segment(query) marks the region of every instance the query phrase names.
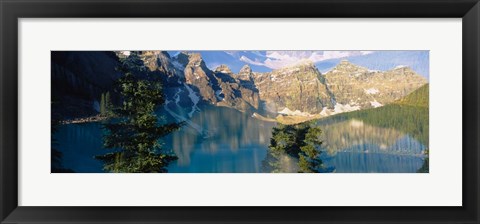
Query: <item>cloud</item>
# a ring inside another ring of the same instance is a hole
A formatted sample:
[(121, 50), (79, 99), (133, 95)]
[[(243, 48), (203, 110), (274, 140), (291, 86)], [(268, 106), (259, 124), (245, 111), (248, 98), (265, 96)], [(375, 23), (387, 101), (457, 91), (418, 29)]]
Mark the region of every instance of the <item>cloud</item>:
[(278, 69), (287, 66), (292, 65), (304, 60), (310, 60), (314, 62), (314, 63), (322, 61), (331, 59), (344, 58), (355, 56), (365, 55), (373, 53), (373, 51), (267, 51), (265, 61), (253, 60), (245, 56), (241, 56), (240, 60), (247, 63), (255, 65), (264, 66), (273, 69)]
[(246, 62), (246, 63), (255, 65), (264, 66), (264, 63), (259, 61), (254, 61), (245, 56), (241, 56), (240, 59), (240, 61)]

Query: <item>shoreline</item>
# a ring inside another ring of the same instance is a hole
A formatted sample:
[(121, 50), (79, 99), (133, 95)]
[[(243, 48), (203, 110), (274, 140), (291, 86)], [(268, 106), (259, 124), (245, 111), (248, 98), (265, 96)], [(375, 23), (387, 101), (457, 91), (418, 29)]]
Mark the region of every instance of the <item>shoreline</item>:
[(86, 117), (73, 119), (65, 120), (60, 121), (59, 123), (63, 125), (66, 124), (80, 124), (84, 123), (97, 122), (102, 121), (108, 119), (106, 116), (95, 115), (95, 116)]

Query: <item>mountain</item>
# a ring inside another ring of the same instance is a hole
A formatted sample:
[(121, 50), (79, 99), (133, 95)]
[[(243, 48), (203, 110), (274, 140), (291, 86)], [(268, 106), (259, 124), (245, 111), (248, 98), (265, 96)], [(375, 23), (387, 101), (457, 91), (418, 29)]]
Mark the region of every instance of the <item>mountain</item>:
[[(415, 71), (419, 74), (428, 79), (429, 75), (429, 51), (375, 51), (370, 54), (353, 56), (348, 57), (348, 61), (357, 65), (361, 66), (366, 67), (372, 70), (388, 70), (397, 66), (403, 65), (409, 67)], [(343, 60), (345, 58), (337, 58), (316, 62), (315, 64), (319, 69), (323, 73), (324, 73), (330, 70)]]
[[(319, 116), (326, 116), (339, 113), (356, 110), (379, 107), (392, 102), (410, 93), (421, 86), (427, 83), (427, 80), (408, 67), (399, 66), (386, 71), (373, 71), (343, 60), (331, 70), (325, 74), (321, 74), (316, 66), (310, 61), (306, 60), (291, 66), (263, 73), (253, 71), (249, 65), (244, 65), (236, 75), (229, 66), (223, 64), (216, 67), (213, 71), (208, 68), (200, 54), (194, 53), (181, 52), (171, 60), (177, 61), (184, 66), (184, 75), (186, 84), (198, 94), (201, 101), (214, 105), (234, 108), (241, 111), (273, 116), (282, 115), (310, 117)], [(176, 89), (180, 93), (184, 91)]]
[[(388, 70), (397, 66), (403, 65), (411, 68), (421, 75), (428, 79), (429, 75), (429, 51), (415, 51), (407, 50), (383, 51), (378, 51), (195, 51), (195, 53), (200, 53), (210, 69), (214, 69), (221, 64), (227, 64), (234, 73), (238, 72), (244, 64), (249, 64), (254, 71), (259, 72), (269, 72), (275, 69), (282, 68), (297, 61), (309, 59), (313, 61), (320, 72), (324, 73), (336, 66), (341, 60), (346, 59), (355, 64), (374, 70)], [(171, 52), (173, 56), (176, 52)]]
[(97, 114), (99, 110), (99, 103), (101, 94), (112, 89), (115, 82), (122, 75), (114, 69), (119, 65), (117, 56), (113, 52), (95, 51), (97, 52), (81, 51), (51, 51), (51, 72), (52, 94), (52, 115), (69, 119), (77, 117), (91, 116)]
[(73, 110), (67, 116), (74, 116), (75, 107), (89, 112), (76, 116), (81, 116), (95, 113), (101, 93), (112, 90), (116, 79), (121, 76), (114, 70), (119, 64), (119, 58), (127, 57), (132, 53), (138, 54), (150, 74), (160, 77), (163, 83), (166, 100), (164, 108), (176, 120), (185, 120), (199, 110), (199, 104), (228, 107), (256, 116), (275, 117), (279, 116), (292, 117), (303, 117), (309, 119), (350, 111), (378, 107), (400, 99), (427, 83), (427, 80), (408, 67), (401, 66), (385, 71), (373, 71), (344, 60), (323, 75), (313, 62), (306, 60), (290, 66), (266, 72), (257, 72), (249, 65), (244, 65), (236, 72), (226, 64), (220, 64), (212, 70), (199, 52), (176, 52), (174, 56), (162, 51), (141, 51), (135, 52), (123, 51), (119, 52), (60, 52), (52, 53), (52, 83), (62, 91), (55, 90), (52, 96), (75, 99), (64, 103)]
[[(261, 72), (268, 72), (273, 70), (261, 64), (255, 62), (261, 62), (267, 59), (265, 51), (188, 51), (191, 53), (199, 53), (202, 57), (206, 63), (207, 67), (213, 70), (219, 66), (223, 64), (228, 66), (234, 73), (238, 73), (243, 66), (247, 63), (254, 71)], [(169, 51), (169, 54), (175, 56), (182, 51)]]
[(227, 65), (221, 65), (215, 69), (215, 75), (219, 84), (220, 89), (216, 92), (219, 99), (220, 100), (217, 104), (217, 106), (225, 106), (235, 108), (241, 111), (252, 111), (250, 112), (256, 111), (259, 107), (260, 101), (258, 89), (256, 89), (255, 85), (252, 79), (253, 74), (249, 66), (244, 66), (238, 74), (233, 73)]
[(263, 105), (265, 110), (275, 113), (292, 114), (296, 111), (300, 115), (307, 115), (319, 113), (326, 107), (332, 108), (334, 103), (332, 94), (328, 88), (322, 75), (310, 61), (305, 61), (297, 65), (276, 70), (266, 73), (254, 73), (254, 85), (258, 88)]
[(335, 97), (336, 106), (335, 111), (340, 107), (344, 107), (358, 109), (362, 109), (374, 107), (379, 107), (401, 98), (405, 96), (427, 83), (427, 80), (408, 67), (400, 66), (394, 68), (386, 71), (373, 71), (366, 68), (353, 64), (346, 60), (342, 60), (338, 65), (324, 75), (327, 84), (330, 90)]

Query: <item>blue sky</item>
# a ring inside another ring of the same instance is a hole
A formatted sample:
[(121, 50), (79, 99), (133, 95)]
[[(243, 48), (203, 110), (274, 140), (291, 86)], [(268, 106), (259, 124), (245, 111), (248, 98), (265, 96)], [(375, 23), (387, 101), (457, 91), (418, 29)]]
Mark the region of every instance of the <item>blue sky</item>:
[[(238, 72), (242, 66), (246, 64), (250, 65), (253, 71), (260, 72), (265, 72), (291, 65), (303, 60), (310, 60), (314, 62), (318, 69), (322, 72), (326, 72), (332, 68), (342, 60), (346, 59), (355, 64), (366, 67), (372, 70), (388, 70), (401, 65), (408, 66), (421, 75), (429, 79), (429, 51), (194, 51), (201, 54), (205, 62), (209, 68), (213, 69), (222, 64), (228, 65), (233, 72)], [(178, 51), (169, 51), (170, 55), (174, 56)]]

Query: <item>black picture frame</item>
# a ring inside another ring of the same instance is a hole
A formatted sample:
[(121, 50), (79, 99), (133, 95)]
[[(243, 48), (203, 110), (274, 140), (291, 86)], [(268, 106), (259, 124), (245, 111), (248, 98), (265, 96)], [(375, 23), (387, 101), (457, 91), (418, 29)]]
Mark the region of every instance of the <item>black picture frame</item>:
[[(151, 0), (121, 0), (117, 1), (101, 0), (0, 0), (1, 23), (0, 28), (0, 72), (0, 156), (0, 223), (479, 223), (479, 169), (480, 159), (478, 151), (479, 133), (478, 107), (479, 103), (480, 5), (478, 0), (286, 0)], [(18, 206), (18, 89), (18, 18), (75, 18), (77, 17), (97, 18), (176, 17), (210, 17), (214, 18), (237, 17), (262, 18), (292, 18), (296, 17), (309, 18), (317, 17), (382, 18), (462, 18), (463, 72), (462, 90), (463, 116), (463, 174), (463, 206), (459, 207), (30, 207)]]

